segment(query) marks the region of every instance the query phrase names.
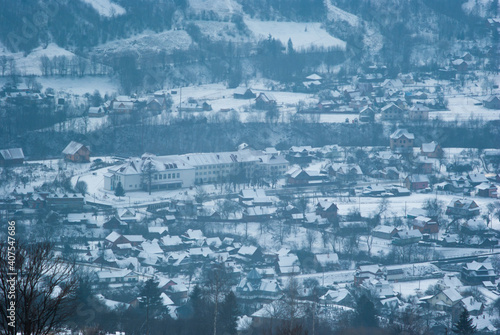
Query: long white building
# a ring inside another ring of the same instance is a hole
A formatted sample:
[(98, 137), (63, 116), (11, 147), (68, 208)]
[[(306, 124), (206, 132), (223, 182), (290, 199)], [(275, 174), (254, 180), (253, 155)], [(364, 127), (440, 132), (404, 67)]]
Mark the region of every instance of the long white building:
[(151, 178), (151, 189), (155, 190), (188, 187), (198, 184), (228, 181), (231, 176), (238, 176), (250, 179), (257, 175), (261, 177), (276, 178), (282, 177), (289, 167), (288, 161), (282, 156), (275, 153), (269, 154), (259, 151), (247, 149), (231, 152), (207, 153), (196, 153), (180, 155), (157, 156), (150, 154), (145, 154), (140, 158), (131, 158), (121, 165), (109, 168), (104, 177), (104, 188), (111, 191), (116, 189), (117, 185), (121, 183), (125, 191), (133, 191), (144, 190), (149, 183), (149, 174)]

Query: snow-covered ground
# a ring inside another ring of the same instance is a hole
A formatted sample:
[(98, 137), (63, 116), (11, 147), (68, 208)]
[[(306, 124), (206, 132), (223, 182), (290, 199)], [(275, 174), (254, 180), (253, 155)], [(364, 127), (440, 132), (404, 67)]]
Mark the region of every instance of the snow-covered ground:
[(81, 0), (88, 4), (92, 6), (101, 16), (106, 17), (113, 17), (122, 15), (126, 13), (125, 9), (119, 5), (109, 0)]
[(345, 50), (346, 43), (338, 38), (332, 36), (317, 22), (289, 22), (267, 21), (261, 21), (250, 19), (245, 19), (245, 23), (257, 38), (258, 40), (263, 39), (267, 39), (269, 35), (278, 40), (285, 46), (290, 38), (293, 44), (294, 49), (305, 49), (314, 46), (321, 46), (326, 48), (331, 47), (338, 47)]
[(43, 86), (43, 91), (47, 88), (52, 88), (57, 92), (63, 91), (70, 94), (81, 95), (88, 93), (92, 94), (97, 89), (104, 98), (104, 94), (112, 95), (118, 93), (119, 89), (119, 84), (117, 80), (105, 76), (101, 77), (94, 77), (88, 76), (80, 78), (78, 77), (58, 77), (54, 76), (52, 77), (39, 77), (38, 80)]
[(327, 14), (328, 20), (333, 21), (342, 21), (346, 22), (352, 26), (355, 27), (359, 25), (360, 24), (360, 20), (357, 16), (343, 10), (335, 6), (331, 3), (331, 0), (325, 0), (325, 2), (327, 10)]
[(485, 121), (494, 120), (500, 120), (500, 110), (485, 109), (482, 105), (476, 105), (482, 102), (482, 98), (473, 98), (465, 96), (457, 96), (453, 97), (447, 97), (448, 101), (448, 111), (429, 112), (429, 118), (432, 119), (438, 118), (444, 121), (454, 121), (456, 120), (460, 122), (468, 121), (472, 119), (481, 119)]
[(94, 51), (103, 55), (108, 55), (114, 53), (119, 53), (125, 50), (129, 52), (135, 52), (139, 54), (148, 51), (153, 51), (158, 52), (163, 51), (167, 53), (171, 53), (175, 50), (187, 50), (191, 44), (192, 40), (188, 33), (184, 30), (168, 30), (158, 33), (145, 32), (126, 39), (122, 39), (106, 43), (95, 47)]
[(237, 1), (233, 0), (188, 0), (190, 9), (196, 13), (207, 12), (212, 11), (220, 16), (230, 16), (230, 15), (242, 13), (242, 7)]
[(40, 59), (42, 56), (46, 56), (50, 58), (57, 56), (65, 56), (70, 59), (76, 55), (73, 53), (60, 47), (54, 43), (50, 43), (45, 47), (38, 47), (36, 48), (26, 56), (21, 52), (13, 53), (8, 51), (5, 47), (0, 45), (0, 55), (4, 55), (8, 57), (12, 57), (15, 61), (18, 70), (21, 75), (35, 75), (39, 76), (42, 74), (41, 67), (41, 63)]

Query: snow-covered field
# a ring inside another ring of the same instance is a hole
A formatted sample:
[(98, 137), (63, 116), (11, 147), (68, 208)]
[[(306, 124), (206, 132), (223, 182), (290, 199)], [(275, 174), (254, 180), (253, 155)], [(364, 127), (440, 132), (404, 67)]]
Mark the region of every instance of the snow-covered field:
[(76, 77), (53, 77), (39, 77), (38, 80), (43, 86), (43, 91), (47, 88), (52, 88), (57, 92), (63, 91), (70, 94), (81, 95), (88, 93), (92, 94), (97, 89), (104, 98), (105, 94), (111, 95), (119, 92), (119, 84), (117, 80), (106, 76), (100, 77), (92, 77), (88, 76), (80, 78)]
[(267, 21), (261, 21), (250, 19), (245, 19), (245, 23), (257, 38), (258, 39), (267, 39), (269, 35), (279, 40), (282, 44), (286, 46), (289, 39), (291, 39), (295, 49), (305, 49), (314, 46), (321, 46), (326, 48), (331, 47), (338, 47), (345, 50), (346, 43), (338, 38), (332, 36), (317, 22), (289, 22)]
[(493, 110), (484, 108), (482, 105), (475, 105), (482, 102), (482, 100), (477, 98), (471, 98), (464, 96), (448, 97), (448, 111), (429, 112), (429, 118), (432, 119), (438, 118), (444, 121), (454, 121), (456, 120), (461, 122), (473, 119), (481, 119), (485, 121), (494, 120), (500, 120), (500, 110)]
[(32, 52), (25, 56), (22, 52), (14, 53), (9, 52), (4, 46), (0, 46), (0, 55), (4, 55), (8, 57), (12, 57), (15, 61), (18, 70), (21, 75), (35, 75), (39, 76), (42, 74), (41, 67), (41, 63), (40, 59), (42, 56), (46, 56), (50, 58), (57, 56), (65, 56), (70, 59), (76, 55), (73, 53), (60, 47), (54, 43), (50, 43), (45, 47), (39, 47), (35, 48)]

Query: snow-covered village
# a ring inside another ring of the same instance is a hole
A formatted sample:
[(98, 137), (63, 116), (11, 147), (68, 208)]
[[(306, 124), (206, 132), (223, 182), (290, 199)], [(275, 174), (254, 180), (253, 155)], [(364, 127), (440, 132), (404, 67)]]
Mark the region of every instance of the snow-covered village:
[(0, 297), (0, 334), (241, 334), (500, 334), (500, 46), (500, 14), (497, 0), (439, 1), (416, 0), (371, 2), (367, 0), (169, 1), (89, 0), (9, 3), (0, 23)]

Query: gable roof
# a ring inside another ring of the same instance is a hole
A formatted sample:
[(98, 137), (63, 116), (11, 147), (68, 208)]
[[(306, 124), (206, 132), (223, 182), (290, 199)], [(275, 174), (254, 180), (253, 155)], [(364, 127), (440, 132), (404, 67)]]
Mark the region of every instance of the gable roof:
[(12, 148), (8, 149), (4, 149), (0, 150), (0, 154), (3, 158), (5, 160), (24, 159), (24, 154), (22, 150), (22, 148)]
[(71, 141), (66, 147), (63, 151), (62, 153), (66, 155), (73, 155), (79, 151), (84, 145), (80, 143), (73, 141)]
[(390, 139), (398, 139), (403, 136), (404, 136), (408, 139), (414, 140), (414, 134), (409, 132), (405, 129), (397, 129), (395, 132), (390, 135)]

